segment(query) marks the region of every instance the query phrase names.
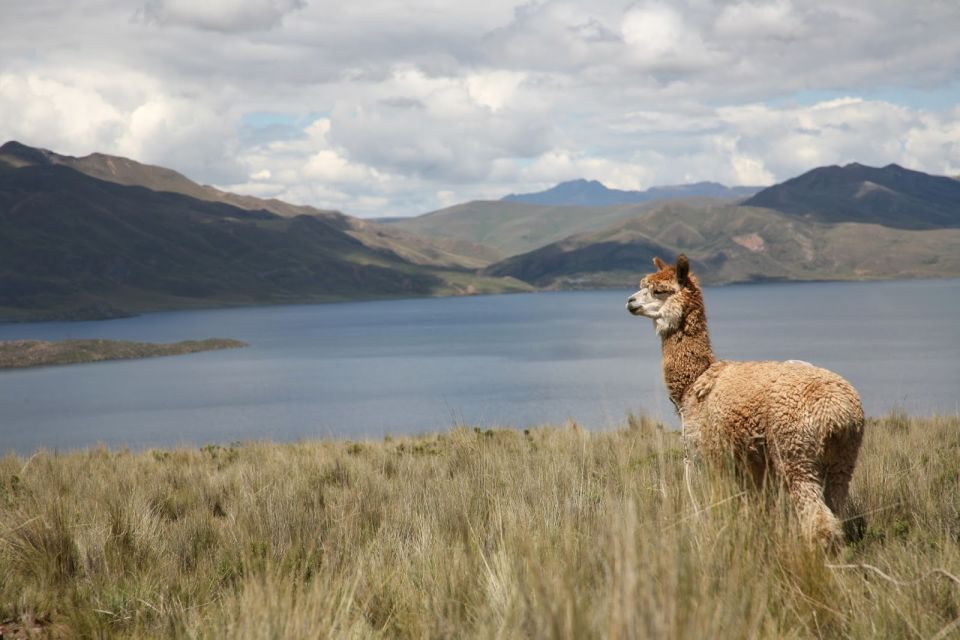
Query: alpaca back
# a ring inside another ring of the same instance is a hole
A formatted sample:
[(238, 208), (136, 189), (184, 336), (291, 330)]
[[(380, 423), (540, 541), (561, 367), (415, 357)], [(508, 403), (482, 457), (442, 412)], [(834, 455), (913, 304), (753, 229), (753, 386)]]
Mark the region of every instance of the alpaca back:
[(682, 410), (685, 430), (696, 446), (705, 453), (745, 455), (751, 458), (763, 458), (774, 451), (782, 458), (812, 461), (822, 461), (826, 449), (839, 439), (854, 438), (858, 446), (863, 427), (864, 417), (859, 394), (845, 379), (830, 371), (801, 362), (752, 361), (748, 362), (718, 361), (700, 376), (685, 395)]

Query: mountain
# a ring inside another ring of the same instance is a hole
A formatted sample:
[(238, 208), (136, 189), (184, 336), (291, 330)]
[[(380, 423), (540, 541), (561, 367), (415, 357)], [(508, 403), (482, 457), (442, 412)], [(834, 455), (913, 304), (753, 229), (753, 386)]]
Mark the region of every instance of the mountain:
[(655, 203), (583, 207), (560, 205), (543, 205), (505, 201), (473, 201), (411, 218), (394, 219), (385, 225), (420, 235), (453, 238), (494, 248), (500, 255), (495, 259), (527, 252), (575, 234), (601, 229), (617, 222), (638, 216)]
[(511, 194), (502, 198), (502, 201), (555, 206), (605, 206), (642, 203), (657, 200), (673, 198), (705, 197), (736, 198), (750, 196), (760, 191), (763, 187), (729, 187), (713, 182), (701, 182), (684, 185), (654, 187), (643, 191), (627, 191), (608, 188), (599, 181), (579, 179), (560, 183), (550, 189), (540, 192), (524, 194)]
[(650, 272), (652, 254), (671, 259), (682, 251), (690, 257), (703, 280), (709, 283), (751, 282), (777, 280), (828, 280), (960, 276), (960, 229), (951, 227), (935, 229), (901, 229), (874, 223), (854, 222), (827, 223), (770, 209), (707, 201), (662, 203), (635, 217), (596, 231), (574, 235), (524, 254), (513, 256), (487, 267), (484, 273), (494, 276), (512, 276), (545, 288), (633, 287), (639, 275)]
[[(854, 165), (820, 168), (759, 192), (745, 201), (732, 197), (671, 197), (630, 204), (578, 206), (502, 200), (466, 203), (413, 218), (375, 222), (356, 219), (338, 212), (234, 194), (196, 183), (175, 171), (101, 153), (77, 158), (12, 142), (0, 146), (0, 320), (109, 317), (158, 309), (382, 297), (632, 285), (654, 257), (687, 252), (707, 282), (960, 276), (960, 182), (890, 165), (881, 169)], [(588, 193), (618, 193), (598, 183), (578, 182)], [(689, 195), (699, 185), (643, 191), (681, 190)]]
[(800, 176), (763, 190), (745, 201), (744, 205), (771, 209), (810, 221), (830, 223), (852, 222), (873, 223), (893, 228), (918, 230), (923, 229), (960, 228), (960, 181), (943, 176), (934, 176), (892, 164), (879, 168), (853, 163), (843, 166), (832, 166), (816, 168)]
[(729, 188), (716, 183), (704, 182), (688, 185), (655, 187), (642, 192), (609, 189), (597, 181), (577, 180), (562, 183), (547, 191), (533, 194), (511, 195), (497, 201), (473, 201), (410, 218), (391, 218), (378, 220), (381, 224), (422, 236), (457, 239), (471, 244), (485, 246), (498, 252), (487, 263), (509, 256), (530, 251), (572, 235), (601, 229), (607, 226), (639, 215), (645, 210), (665, 200), (716, 199), (731, 201), (756, 193), (761, 187), (741, 187)]
[(348, 233), (367, 245), (382, 248), (395, 253), (412, 262), (423, 265), (462, 268), (477, 268), (501, 257), (495, 250), (461, 240), (442, 237), (427, 239), (384, 225), (347, 216), (337, 211), (292, 204), (276, 199), (265, 199), (226, 192), (207, 185), (200, 185), (181, 174), (168, 168), (145, 164), (126, 158), (97, 153), (78, 158), (28, 146), (11, 140), (0, 148), (0, 163), (13, 167), (52, 165), (69, 167), (92, 177), (122, 185), (144, 187), (151, 190), (176, 193), (200, 200), (222, 203), (253, 211), (266, 211), (285, 217), (308, 215), (335, 219), (346, 225)]
[[(512, 200), (467, 203), (390, 224), (418, 234), (452, 237), (496, 248), (505, 258), (486, 267), (485, 274), (501, 276), (510, 275), (539, 286), (558, 287), (625, 285), (648, 268), (648, 254), (655, 249), (669, 255), (682, 251), (713, 266), (713, 282), (748, 281), (763, 279), (825, 279), (960, 275), (947, 254), (959, 252), (952, 230), (960, 227), (960, 181), (904, 169), (895, 165), (877, 169), (857, 164), (842, 167), (822, 167), (761, 191), (742, 202), (734, 198), (663, 198), (640, 203), (599, 206), (546, 205)], [(548, 193), (568, 202), (580, 195), (586, 200), (601, 196), (617, 199), (631, 193), (609, 190), (598, 182), (578, 181), (560, 184)], [(876, 264), (873, 252), (887, 253), (886, 264)], [(640, 193), (676, 193), (665, 187)], [(943, 235), (904, 232), (943, 230)]]
[[(173, 171), (166, 175), (175, 191), (164, 191), (97, 178), (58, 160), (57, 155), (17, 144), (0, 146), (0, 317), (7, 319), (76, 318), (109, 317), (157, 309), (392, 296), (431, 295), (528, 289), (521, 282), (477, 276), (471, 268), (450, 264), (450, 255), (421, 238), (409, 237), (398, 252), (391, 248), (403, 234), (332, 212), (283, 216), (264, 208), (244, 208), (225, 201), (184, 195), (192, 183)], [(144, 181), (158, 174), (149, 168)], [(129, 180), (130, 171), (118, 171)]]

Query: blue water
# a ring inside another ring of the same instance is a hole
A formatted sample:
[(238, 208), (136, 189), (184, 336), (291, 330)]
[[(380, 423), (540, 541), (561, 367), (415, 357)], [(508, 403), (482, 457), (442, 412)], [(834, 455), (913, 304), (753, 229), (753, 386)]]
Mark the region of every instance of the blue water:
[[(112, 321), (0, 325), (0, 339), (104, 338), (162, 342), (225, 336), (250, 342), (250, 348), (153, 359), (0, 371), (0, 451), (30, 452), (38, 447), (69, 449), (94, 445), (142, 447), (258, 439), (286, 441), (323, 436), (364, 437), (443, 430), (455, 425), (521, 427), (574, 420), (590, 428), (610, 428), (622, 423), (629, 412), (643, 412), (677, 425), (661, 378), (659, 344), (649, 320), (630, 316), (623, 308), (628, 290), (409, 300), (160, 313)], [(713, 343), (719, 357), (738, 359), (803, 359), (844, 374), (860, 391), (868, 414), (877, 415), (898, 407), (921, 415), (960, 412), (960, 279), (869, 283), (773, 284), (708, 288), (705, 293)]]

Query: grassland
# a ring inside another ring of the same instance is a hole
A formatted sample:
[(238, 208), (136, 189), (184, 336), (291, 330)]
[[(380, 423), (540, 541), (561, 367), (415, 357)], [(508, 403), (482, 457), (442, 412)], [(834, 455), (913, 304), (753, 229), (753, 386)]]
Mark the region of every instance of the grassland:
[(26, 340), (0, 341), (0, 369), (52, 365), (87, 363), (107, 360), (130, 359), (177, 355), (214, 350), (246, 347), (247, 343), (238, 340), (218, 338), (200, 340), (189, 340), (172, 343), (150, 343), (116, 340), (92, 339), (78, 339), (59, 341)]
[(685, 487), (678, 436), (645, 419), (633, 419), (620, 431), (592, 433), (570, 424), (522, 431), (457, 429), (440, 435), (358, 442), (328, 440), (290, 444), (255, 443), (138, 452), (99, 450), (0, 457), (0, 623), (8, 638), (31, 631), (51, 637), (315, 638), (319, 637), (796, 638), (945, 638), (960, 629), (960, 417), (912, 418), (899, 414), (871, 420), (853, 486), (848, 546), (835, 558), (799, 541), (797, 522), (781, 495), (746, 494), (724, 473), (700, 473), (692, 490), (703, 510), (695, 512)]

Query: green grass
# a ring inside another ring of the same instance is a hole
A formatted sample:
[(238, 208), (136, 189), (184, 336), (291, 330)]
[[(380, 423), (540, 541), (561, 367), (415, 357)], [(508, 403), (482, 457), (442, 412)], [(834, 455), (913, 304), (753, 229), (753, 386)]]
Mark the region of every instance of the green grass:
[(263, 638), (382, 637), (931, 638), (957, 633), (960, 608), (960, 422), (958, 417), (912, 418), (899, 413), (870, 422), (853, 485), (848, 525), (851, 542), (834, 558), (802, 542), (791, 509), (782, 496), (747, 494), (725, 473), (701, 472), (693, 488), (703, 512), (695, 513), (685, 487), (679, 437), (646, 419), (634, 419), (620, 431), (591, 433), (571, 424), (521, 431), (456, 429), (440, 435), (358, 442), (326, 440), (289, 444), (256, 443), (134, 452), (97, 449), (65, 454), (41, 451), (29, 457), (0, 457), (0, 620), (26, 620), (53, 637), (130, 637)]
[(20, 368), (36, 366), (87, 363), (107, 360), (132, 359), (186, 354), (204, 351), (246, 347), (247, 343), (238, 340), (218, 338), (212, 338), (201, 340), (189, 340), (172, 343), (149, 343), (115, 340), (93, 339), (78, 339), (53, 342), (36, 340), (0, 341), (0, 368)]

